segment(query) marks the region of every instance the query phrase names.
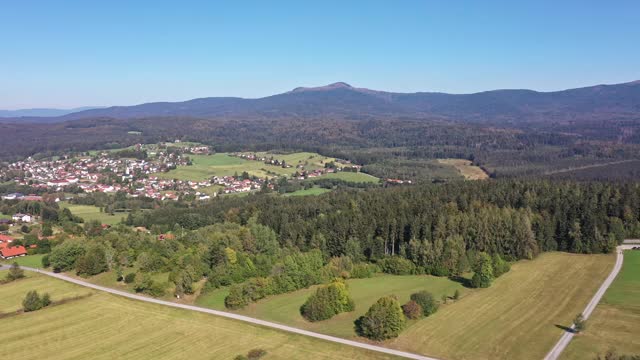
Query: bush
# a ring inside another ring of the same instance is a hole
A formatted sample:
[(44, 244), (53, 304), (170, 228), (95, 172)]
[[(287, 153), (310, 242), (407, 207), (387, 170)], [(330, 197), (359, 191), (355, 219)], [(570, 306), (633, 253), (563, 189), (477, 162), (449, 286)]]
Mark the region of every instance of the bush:
[(263, 349), (261, 349), (257, 348), (259, 349), (254, 349), (250, 350), (247, 356), (248, 359), (252, 360), (259, 359), (266, 355), (268, 353)]
[(460, 297), (460, 292), (457, 288), (454, 293), (452, 298), (455, 300), (458, 300)]
[(342, 281), (335, 281), (328, 285), (318, 288), (314, 294), (310, 296), (300, 309), (303, 317), (310, 321), (319, 321), (328, 319), (339, 313), (353, 311), (354, 307), (354, 303), (348, 293), (346, 284)]
[(22, 303), (25, 312), (35, 311), (47, 306), (51, 304), (50, 296), (46, 292), (41, 298), (38, 294), (37, 291), (33, 290), (27, 293)]
[(577, 333), (579, 333), (585, 330), (586, 328), (586, 321), (583, 316), (582, 314), (578, 314), (574, 320), (574, 331)]
[(492, 260), (493, 274), (495, 278), (497, 278), (506, 273), (511, 270), (510, 269), (510, 264), (506, 261), (501, 258), (499, 254), (495, 254), (492, 256)]
[(402, 310), (396, 298), (391, 296), (381, 298), (374, 304), (370, 308), (367, 313), (356, 321), (356, 327), (359, 335), (378, 341), (397, 337), (405, 325), (405, 318)]
[(410, 296), (410, 299), (414, 301), (422, 307), (423, 313), (424, 316), (428, 316), (436, 312), (438, 308), (438, 304), (431, 293), (425, 290), (415, 293)]
[(371, 278), (378, 271), (377, 266), (373, 264), (363, 263), (356, 263), (352, 268), (351, 273), (350, 271), (351, 278)]
[(415, 264), (409, 260), (398, 256), (393, 256), (384, 258), (380, 262), (380, 266), (383, 272), (385, 273), (397, 275), (409, 275), (414, 273), (416, 269)]
[(231, 286), (229, 294), (225, 299), (225, 307), (232, 309), (239, 309), (244, 307), (249, 304), (249, 299), (245, 296), (242, 285), (235, 284)]
[(422, 317), (423, 315), (423, 310), (421, 306), (416, 302), (412, 300), (410, 300), (410, 301), (403, 305), (402, 308), (404, 315), (409, 319), (418, 319)]
[(14, 262), (11, 266), (6, 277), (7, 282), (8, 281), (13, 281), (25, 277), (24, 272), (20, 267), (18, 263)]
[(129, 284), (134, 282), (136, 277), (136, 273), (132, 272), (130, 273), (129, 273), (124, 277), (124, 281), (125, 283)]
[(41, 260), (41, 262), (43, 267), (46, 268), (50, 267), (51, 263), (50, 265), (49, 255), (48, 254), (44, 256), (43, 256)]
[(134, 289), (137, 292), (142, 292), (150, 295), (154, 297), (159, 297), (164, 295), (165, 291), (165, 285), (159, 282), (155, 282), (149, 274), (145, 274), (139, 282), (135, 284)]

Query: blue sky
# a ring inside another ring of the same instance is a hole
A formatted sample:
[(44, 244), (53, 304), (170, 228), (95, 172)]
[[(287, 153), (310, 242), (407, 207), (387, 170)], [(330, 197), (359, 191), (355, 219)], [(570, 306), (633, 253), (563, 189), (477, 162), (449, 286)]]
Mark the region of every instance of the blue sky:
[(118, 1), (20, 1), (2, 1), (0, 8), (0, 108), (67, 107), (90, 105), (123, 105), (154, 101), (176, 101), (209, 96), (259, 97), (286, 91), (298, 86), (315, 86), (343, 80), (355, 86), (402, 92), (433, 91), (464, 93), (501, 88), (528, 88), (547, 91), (604, 83), (617, 83), (640, 79), (640, 1), (371, 1)]

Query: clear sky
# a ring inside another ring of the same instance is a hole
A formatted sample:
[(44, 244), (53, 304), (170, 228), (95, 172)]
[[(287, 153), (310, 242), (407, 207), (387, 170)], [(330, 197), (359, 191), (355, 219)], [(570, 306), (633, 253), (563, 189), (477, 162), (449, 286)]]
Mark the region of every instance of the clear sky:
[(0, 109), (40, 107), (71, 107), (89, 105), (125, 105), (153, 101), (176, 101), (209, 96), (259, 97), (287, 91), (298, 86), (315, 86), (341, 81), (360, 87), (402, 92), (431, 91), (463, 93), (502, 88), (529, 88), (537, 90), (555, 90), (604, 83), (618, 83), (640, 79), (640, 1), (540, 1), (488, 1), (329, 0), (263, 1), (63, 1), (0, 0)]

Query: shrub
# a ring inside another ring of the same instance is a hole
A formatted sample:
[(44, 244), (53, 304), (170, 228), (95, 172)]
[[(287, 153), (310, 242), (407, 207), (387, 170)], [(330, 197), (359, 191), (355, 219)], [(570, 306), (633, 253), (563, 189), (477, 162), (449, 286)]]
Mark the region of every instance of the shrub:
[(356, 321), (357, 332), (362, 336), (378, 341), (397, 337), (405, 325), (405, 318), (401, 308), (396, 298), (391, 296), (381, 298), (374, 304), (370, 308), (365, 315)]
[(22, 303), (25, 312), (35, 311), (47, 306), (51, 304), (50, 296), (46, 292), (41, 298), (38, 294), (37, 291), (33, 290), (27, 293)]
[(370, 278), (377, 272), (377, 268), (376, 265), (372, 264), (364, 263), (356, 263), (352, 268), (350, 275), (351, 278)]
[(497, 278), (506, 273), (511, 270), (510, 269), (510, 264), (506, 261), (501, 258), (499, 254), (495, 254), (492, 256), (492, 260), (493, 274), (495, 278)]
[(258, 349), (253, 349), (248, 352), (247, 358), (251, 360), (259, 359), (266, 355), (268, 353), (263, 349)]
[(47, 254), (48, 255), (43, 256), (41, 260), (42, 265), (44, 268), (48, 268), (51, 264), (50, 265), (49, 255)]
[(397, 275), (409, 275), (415, 273), (415, 264), (409, 260), (398, 256), (392, 256), (384, 258), (380, 262), (380, 266), (383, 272), (385, 273)]
[(235, 284), (231, 286), (229, 294), (225, 299), (225, 307), (232, 309), (239, 309), (244, 307), (249, 304), (249, 299), (245, 296), (242, 285)]
[(423, 313), (424, 316), (428, 316), (436, 312), (438, 308), (438, 304), (431, 293), (425, 290), (415, 293), (410, 296), (410, 299), (414, 301), (422, 307)]
[(577, 333), (579, 333), (585, 330), (586, 328), (586, 321), (583, 316), (582, 314), (578, 314), (574, 320), (574, 331)]
[(135, 284), (134, 289), (137, 292), (142, 292), (150, 295), (154, 297), (159, 297), (164, 295), (165, 291), (165, 285), (162, 283), (154, 281), (149, 274), (145, 274), (139, 282)]
[(422, 317), (423, 315), (423, 310), (421, 306), (416, 302), (412, 300), (410, 300), (410, 301), (403, 305), (402, 308), (404, 315), (409, 319), (417, 319)]
[(11, 266), (6, 277), (7, 281), (13, 281), (25, 277), (24, 272), (20, 267), (18, 263), (14, 262)]
[(455, 300), (458, 300), (460, 297), (460, 292), (457, 288), (454, 293), (452, 298)]
[(308, 298), (301, 308), (301, 315), (310, 321), (319, 321), (328, 319), (339, 313), (353, 311), (354, 307), (354, 303), (348, 293), (346, 284), (342, 281), (335, 281), (328, 285), (318, 288), (315, 293)]
[(136, 277), (136, 273), (132, 272), (130, 273), (129, 273), (124, 277), (124, 281), (125, 283), (129, 284), (134, 282)]

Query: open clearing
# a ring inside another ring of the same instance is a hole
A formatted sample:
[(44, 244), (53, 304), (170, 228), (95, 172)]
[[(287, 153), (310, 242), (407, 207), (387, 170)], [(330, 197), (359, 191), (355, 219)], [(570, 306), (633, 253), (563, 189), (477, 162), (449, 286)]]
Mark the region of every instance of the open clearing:
[[(260, 177), (269, 177), (286, 175), (290, 175), (295, 172), (295, 168), (284, 168), (277, 166), (264, 164), (263, 162), (246, 160), (238, 157), (232, 157), (225, 153), (219, 153), (211, 155), (188, 155), (193, 162), (192, 166), (180, 166), (176, 169), (165, 173), (156, 173), (158, 177), (170, 179), (201, 181), (209, 179), (213, 176), (232, 176), (236, 174), (240, 174), (245, 171), (252, 175)], [(270, 175), (267, 171), (274, 173)]]
[[(284, 324), (308, 330), (345, 338), (355, 338), (354, 322), (359, 316), (364, 315), (370, 306), (383, 296), (390, 295), (396, 295), (401, 303), (408, 301), (410, 294), (422, 290), (430, 290), (438, 300), (444, 294), (451, 296), (458, 288), (464, 295), (465, 289), (458, 283), (445, 278), (429, 276), (404, 276), (382, 275), (366, 279), (354, 279), (348, 280), (349, 292), (355, 303), (356, 307), (353, 312), (340, 314), (328, 320), (314, 323), (306, 321), (300, 314), (299, 308), (314, 291), (316, 287), (300, 290), (290, 293), (269, 297), (236, 312), (241, 314)], [(206, 294), (198, 298), (196, 304), (225, 311), (224, 299), (228, 292), (227, 289), (220, 289)]]
[(624, 252), (624, 259), (623, 268), (587, 322), (587, 329), (581, 334), (575, 336), (562, 355), (562, 359), (592, 359), (598, 354), (604, 355), (610, 349), (615, 348), (618, 354), (623, 355), (640, 354), (640, 251), (629, 250)]
[(442, 308), (431, 317), (421, 320), (403, 332), (398, 339), (388, 342), (386, 346), (447, 359), (542, 359), (565, 331), (555, 325), (569, 326), (576, 314), (581, 312), (609, 273), (615, 261), (614, 255), (582, 255), (563, 253), (544, 253), (534, 260), (515, 263), (511, 271), (497, 280), (490, 288), (472, 292), (454, 304)]
[(479, 167), (478, 166), (474, 166), (470, 160), (462, 159), (437, 159), (440, 163), (452, 166), (457, 169), (464, 178), (468, 180), (481, 180), (486, 179), (489, 177), (486, 172)]
[(69, 208), (73, 215), (83, 218), (85, 222), (89, 222), (95, 220), (103, 224), (114, 225), (120, 223), (122, 218), (127, 218), (128, 212), (116, 212), (112, 215), (100, 211), (99, 207), (91, 205), (84, 205), (70, 204), (66, 202), (59, 202), (59, 206), (62, 208)]
[(332, 191), (329, 189), (322, 188), (316, 187), (300, 190), (294, 192), (283, 194), (285, 196), (303, 196), (314, 195), (318, 195)]
[(363, 183), (378, 183), (379, 179), (371, 175), (361, 172), (349, 172), (343, 171), (345, 172), (330, 173), (322, 176), (319, 178), (334, 179), (338, 179), (343, 180), (348, 182)]
[[(391, 356), (243, 323), (215, 316), (132, 300), (101, 292), (95, 292), (92, 296), (37, 311), (4, 318), (2, 322), (4, 328), (9, 330), (3, 336), (3, 358), (8, 359), (134, 359), (232, 359), (237, 355), (246, 354), (250, 349), (261, 348), (267, 351), (266, 359), (391, 359)], [(70, 287), (75, 291), (86, 291), (86, 289), (41, 275), (40, 283), (35, 289), (44, 291), (48, 288)], [(14, 299), (2, 307), (19, 308), (23, 295), (22, 289), (7, 288), (1, 285), (3, 297)], [(51, 291), (54, 301), (58, 297)]]

